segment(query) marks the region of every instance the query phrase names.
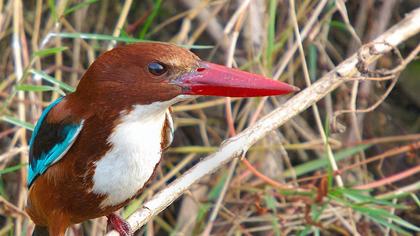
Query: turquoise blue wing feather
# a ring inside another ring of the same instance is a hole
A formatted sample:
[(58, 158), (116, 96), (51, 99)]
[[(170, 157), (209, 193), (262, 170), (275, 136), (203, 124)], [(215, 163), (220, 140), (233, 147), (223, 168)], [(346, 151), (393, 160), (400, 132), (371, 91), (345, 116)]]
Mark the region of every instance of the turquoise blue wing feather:
[(83, 122), (58, 121), (53, 123), (46, 120), (48, 113), (58, 104), (63, 100), (63, 96), (49, 105), (42, 113), (36, 125), (30, 141), (29, 154), (28, 185), (30, 187), (37, 177), (41, 175), (52, 165), (61, 159), (71, 147), (83, 127)]

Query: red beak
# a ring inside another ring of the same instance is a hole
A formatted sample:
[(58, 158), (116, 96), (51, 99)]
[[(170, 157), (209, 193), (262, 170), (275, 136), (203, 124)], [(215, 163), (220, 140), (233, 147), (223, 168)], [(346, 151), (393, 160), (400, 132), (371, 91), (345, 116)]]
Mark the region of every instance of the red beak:
[(198, 68), (194, 71), (182, 75), (172, 82), (183, 88), (182, 94), (192, 95), (224, 96), (229, 97), (252, 97), (265, 96), (280, 95), (295, 92), (301, 90), (298, 88), (275, 80), (269, 79), (263, 76), (211, 63), (207, 62), (200, 62)]

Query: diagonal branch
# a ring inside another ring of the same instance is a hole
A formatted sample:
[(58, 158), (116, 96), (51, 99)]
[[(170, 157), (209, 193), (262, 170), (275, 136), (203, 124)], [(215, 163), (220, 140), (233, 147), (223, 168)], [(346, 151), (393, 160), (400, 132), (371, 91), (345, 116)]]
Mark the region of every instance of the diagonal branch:
[[(137, 230), (181, 196), (185, 191), (202, 178), (214, 172), (236, 157), (240, 157), (242, 153), (247, 151), (251, 146), (270, 132), (283, 124), (321, 99), (340, 85), (348, 80), (346, 78), (356, 75), (358, 71), (356, 67), (358, 63), (369, 63), (373, 62), (399, 44), (420, 32), (420, 7), (407, 14), (403, 20), (381, 35), (368, 45), (367, 55), (363, 55), (363, 59), (359, 57), (355, 54), (337, 66), (335, 69), (324, 76), (311, 86), (307, 88), (295, 96), (253, 125), (237, 135), (227, 140), (222, 144), (217, 152), (207, 157), (170, 184), (167, 188), (161, 191), (148, 201), (137, 211), (128, 218), (128, 222), (133, 230)], [(115, 230), (106, 235), (118, 235)]]

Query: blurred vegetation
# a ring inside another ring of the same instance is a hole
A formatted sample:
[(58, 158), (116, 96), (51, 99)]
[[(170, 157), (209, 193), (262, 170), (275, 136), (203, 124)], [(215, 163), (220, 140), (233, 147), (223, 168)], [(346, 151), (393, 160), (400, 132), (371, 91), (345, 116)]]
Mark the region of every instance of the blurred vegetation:
[[(361, 81), (356, 88), (353, 81), (341, 86), (317, 104), (319, 114), (308, 109), (255, 145), (247, 154), (245, 159), (226, 167), (199, 183), (180, 199), (141, 229), (135, 235), (211, 235), (356, 235), (411, 235), (419, 232), (420, 213), (419, 189), (420, 107), (420, 60), (416, 59), (403, 71), (391, 93), (376, 109), (367, 113), (347, 113), (337, 116), (337, 124), (333, 125), (336, 112), (355, 106), (359, 109), (366, 108), (380, 100), (392, 81)], [(0, 0), (0, 235), (26, 235), (31, 233), (33, 225), (24, 211), (26, 196), (26, 168), (28, 160), (28, 141), (35, 123), (44, 107), (57, 97), (73, 91), (83, 73), (99, 54), (119, 44), (150, 40), (170, 42), (190, 48), (203, 59), (229, 65), (289, 82), (301, 88), (306, 87), (301, 59), (296, 49), (290, 0), (245, 1), (205, 0), (144, 1), (76, 0), (41, 1)], [(295, 0), (296, 16), (303, 40), (302, 44), (311, 81), (315, 81), (358, 50), (362, 43), (369, 42), (401, 19), (407, 13), (420, 6), (417, 0), (357, 1)], [(233, 99), (229, 103), (223, 98), (201, 98), (189, 103), (178, 104), (174, 108), (176, 130), (174, 144), (166, 152), (158, 170), (158, 174), (145, 193), (120, 212), (125, 217), (136, 210), (142, 203), (208, 154), (214, 152), (223, 140), (247, 127), (282, 103), (285, 97)], [(106, 230), (106, 219), (100, 218), (72, 227), (68, 235), (102, 235)], [(403, 56), (407, 56), (420, 42), (417, 35), (398, 48)], [(393, 68), (398, 62), (394, 54), (379, 59), (376, 68)], [(333, 149), (334, 163), (327, 158), (326, 148)], [(286, 191), (279, 186), (292, 185), (297, 191)], [(345, 185), (340, 186), (335, 180), (338, 173)], [(323, 143), (321, 132), (328, 136), (328, 143)], [(323, 128), (316, 124), (316, 118), (321, 119)], [(333, 172), (332, 165), (336, 162), (339, 170)], [(303, 194), (299, 189), (310, 190)]]

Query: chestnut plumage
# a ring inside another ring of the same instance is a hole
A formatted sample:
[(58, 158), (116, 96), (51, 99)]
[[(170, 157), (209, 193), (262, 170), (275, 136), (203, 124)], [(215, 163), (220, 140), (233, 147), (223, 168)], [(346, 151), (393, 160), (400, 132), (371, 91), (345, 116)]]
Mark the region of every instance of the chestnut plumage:
[(162, 150), (169, 146), (173, 137), (173, 126), (169, 108), (174, 103), (200, 95), (249, 97), (287, 94), (296, 91), (295, 87), (257, 75), (202, 61), (188, 50), (171, 44), (161, 43), (137, 43), (115, 48), (103, 54), (91, 65), (83, 76), (75, 92), (57, 100), (45, 109), (36, 126), (30, 142), (30, 157), (28, 185), (29, 192), (26, 210), (36, 225), (37, 232), (48, 230), (50, 235), (63, 235), (68, 226), (101, 216), (108, 216), (109, 222), (120, 234), (127, 235), (131, 233), (129, 227), (118, 217), (112, 213), (124, 206), (133, 198), (137, 196), (152, 177), (160, 160)]

